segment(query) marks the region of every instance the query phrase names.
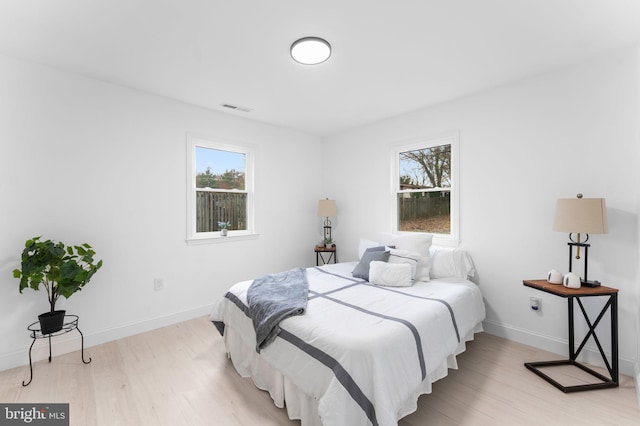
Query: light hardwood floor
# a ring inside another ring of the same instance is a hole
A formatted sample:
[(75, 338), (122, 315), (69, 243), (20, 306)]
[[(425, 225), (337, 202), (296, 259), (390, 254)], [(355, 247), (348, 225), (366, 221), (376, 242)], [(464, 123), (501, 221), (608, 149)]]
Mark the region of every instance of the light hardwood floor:
[[(300, 425), (298, 421), (288, 420), (285, 410), (275, 407), (267, 392), (258, 390), (249, 379), (241, 379), (226, 356), (223, 341), (211, 323), (205, 317), (185, 322), (87, 349), (84, 353), (93, 359), (89, 365), (81, 364), (80, 351), (54, 357), (50, 365), (46, 360), (34, 363), (34, 380), (27, 388), (20, 385), (29, 375), (28, 366), (0, 372), (0, 402), (70, 403), (70, 423), (77, 426), (106, 425), (186, 425), (190, 426), (211, 425), (219, 426), (232, 425)], [(557, 359), (555, 355), (481, 332), (468, 346), (466, 352), (459, 356), (459, 370), (451, 370), (448, 377), (434, 384), (433, 394), (420, 396), (418, 410), (398, 423), (403, 426), (450, 425), (618, 425), (640, 425), (640, 415), (633, 380), (622, 375), (620, 388), (568, 394), (564, 394), (523, 367), (525, 361)], [(566, 375), (569, 380), (572, 376), (572, 368)]]

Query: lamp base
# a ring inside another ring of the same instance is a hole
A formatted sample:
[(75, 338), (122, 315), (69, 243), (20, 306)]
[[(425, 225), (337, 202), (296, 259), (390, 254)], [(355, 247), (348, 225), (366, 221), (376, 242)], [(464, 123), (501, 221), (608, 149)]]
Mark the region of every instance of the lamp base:
[(587, 287), (596, 287), (601, 286), (601, 283), (599, 281), (595, 280), (591, 281), (592, 280), (581, 280), (581, 285)]

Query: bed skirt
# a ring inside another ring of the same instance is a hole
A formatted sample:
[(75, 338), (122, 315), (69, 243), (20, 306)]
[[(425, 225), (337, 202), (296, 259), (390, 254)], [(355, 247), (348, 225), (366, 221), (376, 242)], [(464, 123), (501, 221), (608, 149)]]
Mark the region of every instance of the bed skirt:
[[(322, 421), (318, 413), (318, 400), (304, 393), (284, 375), (274, 368), (259, 355), (252, 346), (248, 345), (231, 327), (226, 327), (224, 337), (227, 353), (238, 373), (243, 377), (252, 379), (256, 387), (269, 393), (276, 406), (280, 408), (286, 408), (288, 416), (291, 420), (301, 420), (301, 426), (322, 426)], [(411, 397), (406, 400), (398, 414), (398, 419), (413, 413), (417, 408), (417, 401), (420, 395), (431, 393), (432, 389), (432, 383), (447, 376), (449, 369), (457, 369), (457, 356), (466, 350), (466, 342), (474, 340), (474, 334), (483, 331), (482, 323), (478, 323), (474, 329), (462, 340), (454, 353), (449, 355), (432, 373), (428, 375)]]

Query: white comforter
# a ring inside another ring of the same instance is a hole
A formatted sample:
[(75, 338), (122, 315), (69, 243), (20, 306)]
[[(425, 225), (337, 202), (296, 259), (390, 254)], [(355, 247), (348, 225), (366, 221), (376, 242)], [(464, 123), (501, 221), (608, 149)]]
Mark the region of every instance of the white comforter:
[[(289, 318), (281, 322), (282, 332), (276, 340), (261, 351), (260, 356), (283, 374), (301, 390), (318, 401), (318, 412), (324, 425), (397, 425), (397, 420), (414, 411), (418, 396), (430, 389), (434, 371), (464, 346), (464, 337), (482, 329), (480, 323), (486, 314), (479, 288), (469, 281), (458, 278), (445, 278), (401, 288), (375, 286), (351, 276), (355, 262), (308, 268), (309, 299), (305, 315)], [(248, 347), (255, 347), (255, 335), (252, 322), (248, 316), (246, 294), (251, 281), (244, 281), (233, 286), (227, 295), (217, 303), (211, 315), (211, 321), (223, 323), (243, 338)]]

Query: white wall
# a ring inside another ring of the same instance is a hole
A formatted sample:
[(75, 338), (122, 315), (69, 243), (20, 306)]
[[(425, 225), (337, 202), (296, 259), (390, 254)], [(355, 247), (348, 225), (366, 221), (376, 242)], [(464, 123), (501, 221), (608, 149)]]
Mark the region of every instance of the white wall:
[[(58, 306), (79, 315), (87, 346), (209, 312), (211, 306), (233, 282), (278, 270), (316, 263), (312, 247), (321, 232), (316, 214), (317, 200), (322, 197), (321, 182), (309, 170), (308, 160), (322, 155), (318, 138), (154, 96), (25, 62), (0, 56), (0, 266), (0, 370), (27, 363), (30, 340), (25, 327), (48, 309), (45, 295), (27, 289), (20, 295), (11, 271), (17, 267), (25, 239), (38, 235), (72, 244), (90, 242), (105, 265), (84, 290)], [(191, 246), (186, 245), (186, 132), (249, 142), (256, 145), (256, 224), (260, 237), (255, 240)], [(61, 336), (54, 344), (71, 351), (79, 348), (78, 337), (70, 333), (68, 345)], [(153, 278), (163, 277), (166, 290), (153, 292)]]
[[(325, 187), (333, 188), (339, 206), (342, 260), (356, 259), (359, 237), (375, 238), (378, 231), (389, 230), (389, 144), (451, 130), (460, 131), (460, 172), (461, 246), (470, 251), (476, 263), (488, 313), (485, 328), (490, 332), (567, 355), (566, 300), (523, 287), (522, 279), (543, 278), (549, 269), (568, 270), (567, 235), (551, 231), (555, 199), (582, 193), (587, 197), (606, 197), (608, 210), (609, 234), (592, 236), (589, 260), (589, 277), (619, 289), (620, 360), (623, 373), (632, 375), (638, 347), (636, 320), (638, 313), (638, 254), (637, 189), (632, 186), (638, 179), (636, 151), (637, 137), (637, 50), (629, 48), (614, 51), (589, 61), (434, 107), (386, 120), (330, 138), (327, 142), (328, 151), (341, 154), (332, 156), (334, 172)], [(528, 308), (531, 295), (543, 298), (542, 311), (536, 314)], [(608, 316), (599, 327), (603, 344), (609, 347)], [(588, 300), (589, 312), (599, 311), (598, 300)]]
[[(333, 232), (340, 246), (340, 260), (355, 260), (358, 238), (389, 229), (388, 176), (389, 144), (455, 129), (460, 130), (461, 176), (461, 245), (474, 255), (488, 310), (486, 326), (488, 331), (559, 353), (566, 354), (566, 301), (522, 287), (521, 279), (542, 277), (550, 268), (567, 269), (566, 235), (550, 230), (555, 199), (581, 193), (591, 197), (607, 197), (610, 234), (591, 236), (590, 277), (620, 289), (620, 355), (622, 372), (631, 375), (638, 360), (638, 238), (638, 194), (628, 182), (640, 182), (636, 168), (638, 157), (639, 49), (618, 50), (581, 64), (358, 129), (321, 142), (318, 138), (154, 96), (0, 56), (0, 337), (0, 370), (25, 363), (30, 340), (24, 327), (47, 308), (45, 295), (26, 290), (21, 296), (12, 274), (25, 239), (38, 234), (72, 243), (90, 242), (106, 265), (83, 291), (60, 306), (80, 315), (87, 346), (209, 312), (210, 305), (235, 281), (290, 267), (315, 263), (311, 247), (320, 236), (315, 210), (319, 197), (336, 198), (339, 209)], [(194, 246), (185, 245), (185, 135), (188, 131), (258, 144), (257, 196), (258, 240)], [(334, 172), (319, 179), (315, 172), (323, 154)], [(528, 298), (534, 294), (544, 299), (540, 314), (528, 310)], [(152, 292), (153, 278), (163, 277), (167, 287), (163, 292)], [(78, 339), (72, 336), (59, 349), (77, 350)]]
[[(637, 81), (636, 92), (637, 94), (636, 103), (636, 164), (640, 164), (640, 43), (636, 47), (636, 65)], [(639, 403), (640, 405), (640, 337), (639, 337), (636, 343), (637, 345), (637, 350), (635, 368), (635, 377), (636, 391)], [(638, 237), (640, 241), (640, 191), (634, 191), (636, 199), (636, 208), (638, 223)], [(640, 303), (637, 304), (636, 329), (636, 336), (640, 336), (640, 307)], [(640, 270), (637, 275), (636, 288), (636, 300), (640, 301)], [(640, 188), (640, 174), (638, 174), (636, 182), (636, 188)], [(640, 248), (638, 251), (638, 259), (637, 264), (640, 265)]]

